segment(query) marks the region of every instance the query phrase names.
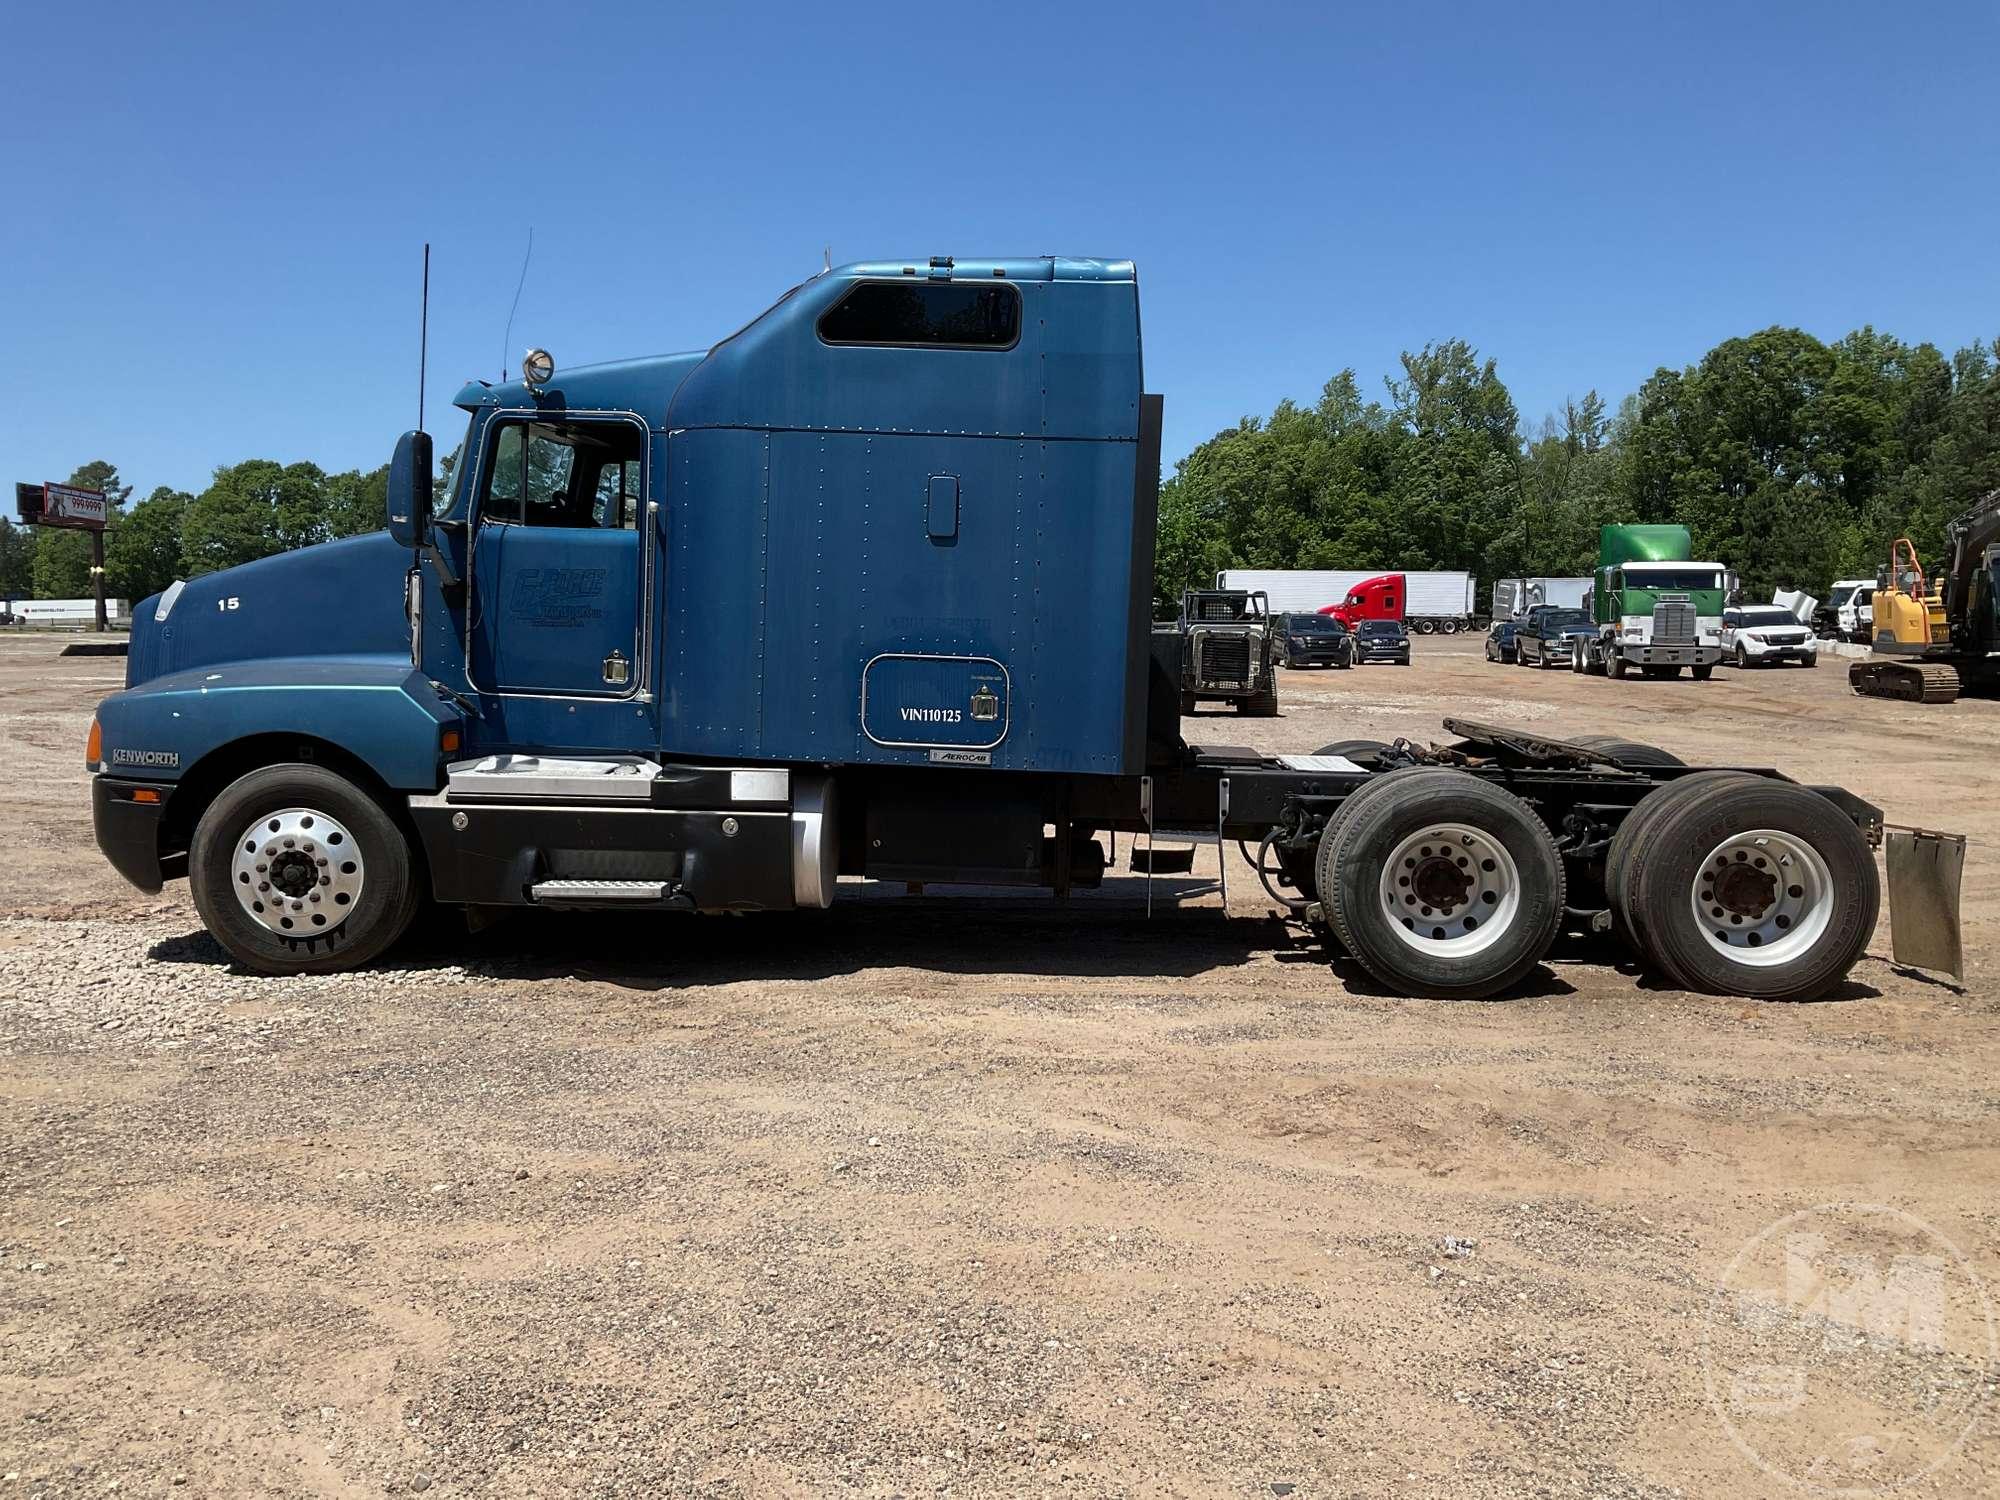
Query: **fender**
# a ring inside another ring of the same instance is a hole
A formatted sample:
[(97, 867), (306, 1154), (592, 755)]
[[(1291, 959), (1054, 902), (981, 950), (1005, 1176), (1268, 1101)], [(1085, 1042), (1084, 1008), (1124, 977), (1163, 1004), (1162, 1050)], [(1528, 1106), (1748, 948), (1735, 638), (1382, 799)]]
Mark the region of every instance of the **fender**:
[(252, 736), (297, 735), (337, 744), (364, 764), (389, 788), (433, 792), (438, 786), (442, 735), (459, 724), (461, 716), (404, 657), (362, 655), (275, 658), (214, 664), (163, 676), (106, 698), (97, 709), (103, 769), (161, 783), (177, 782), (212, 752)]

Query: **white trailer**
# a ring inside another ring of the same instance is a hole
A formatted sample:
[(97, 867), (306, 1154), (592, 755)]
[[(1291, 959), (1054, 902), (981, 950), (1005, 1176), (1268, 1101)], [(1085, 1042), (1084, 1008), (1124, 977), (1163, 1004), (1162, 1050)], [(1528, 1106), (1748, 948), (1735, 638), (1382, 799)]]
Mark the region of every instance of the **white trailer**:
[[(93, 626), (96, 618), (96, 603), (93, 598), (48, 600), (24, 599), (0, 601), (0, 612), (16, 623), (44, 626)], [(121, 625), (129, 622), (129, 602), (124, 600), (106, 599), (105, 606), (107, 621)]]
[(1273, 614), (1315, 612), (1328, 605), (1343, 603), (1356, 586), (1372, 579), (1400, 575), (1404, 580), (1403, 596), (1396, 608), (1410, 629), (1421, 633), (1448, 632), (1473, 628), (1479, 621), (1473, 575), (1463, 571), (1415, 571), (1391, 567), (1357, 570), (1306, 570), (1230, 569), (1217, 573), (1217, 588), (1266, 592)]
[(1266, 592), (1272, 614), (1315, 613), (1324, 606), (1342, 603), (1354, 585), (1392, 570), (1311, 570), (1233, 569), (1218, 572), (1216, 586), (1221, 589)]

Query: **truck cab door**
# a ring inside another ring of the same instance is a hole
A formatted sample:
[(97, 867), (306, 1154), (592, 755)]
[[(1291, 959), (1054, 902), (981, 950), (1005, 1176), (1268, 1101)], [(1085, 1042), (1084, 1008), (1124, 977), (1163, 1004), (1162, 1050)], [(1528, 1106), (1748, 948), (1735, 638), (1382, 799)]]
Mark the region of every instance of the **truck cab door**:
[(627, 740), (634, 716), (626, 706), (613, 718), (604, 711), (645, 697), (648, 600), (654, 559), (646, 499), (649, 433), (644, 420), (630, 412), (502, 411), (490, 417), (481, 436), (467, 513), (465, 606), (461, 620), (466, 680), (471, 693), (496, 700), (506, 740), (519, 744), (583, 743), (608, 747)]

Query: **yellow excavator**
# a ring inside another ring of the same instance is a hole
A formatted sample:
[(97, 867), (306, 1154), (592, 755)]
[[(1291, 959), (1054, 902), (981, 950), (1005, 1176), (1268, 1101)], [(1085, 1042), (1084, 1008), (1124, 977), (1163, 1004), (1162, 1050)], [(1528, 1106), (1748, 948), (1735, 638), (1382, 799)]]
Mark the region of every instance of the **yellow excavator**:
[(2000, 521), (2000, 490), (1994, 490), (1946, 527), (1948, 558), (1939, 578), (1927, 580), (1912, 542), (1901, 537), (1892, 545), (1888, 567), (1880, 572), (1873, 597), (1873, 658), (1850, 665), (1850, 683), (1856, 694), (1925, 703), (1950, 703), (1966, 688), (2000, 683)]

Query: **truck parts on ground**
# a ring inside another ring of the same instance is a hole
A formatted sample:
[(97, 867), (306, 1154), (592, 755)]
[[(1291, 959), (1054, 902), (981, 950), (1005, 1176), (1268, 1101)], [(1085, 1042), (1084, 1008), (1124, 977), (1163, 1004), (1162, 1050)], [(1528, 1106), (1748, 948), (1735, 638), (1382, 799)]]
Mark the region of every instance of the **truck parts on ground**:
[(1877, 919), (1880, 811), (1838, 788), (1801, 786), (1771, 771), (1694, 770), (1640, 744), (1561, 740), (1454, 719), (1436, 744), (1348, 742), (1308, 756), (1188, 743), (1178, 710), (1191, 631), (1150, 629), (1161, 402), (1141, 387), (1138, 282), (1127, 261), (938, 259), (848, 266), (813, 277), (711, 350), (560, 372), (537, 350), (519, 383), (466, 385), (461, 454), (434, 495), (429, 437), (405, 433), (389, 468), (386, 532), (310, 547), (178, 584), (138, 609), (124, 690), (101, 703), (86, 748), (97, 840), (114, 868), (144, 890), (185, 875), (207, 929), (243, 965), (276, 974), (349, 969), (381, 958), (424, 901), (471, 910), (586, 907), (658, 915), (827, 907), (841, 879), (1043, 887), (1061, 896), (1102, 879), (1107, 832), (1152, 841), (1177, 828), (1245, 842), (1273, 895), (1296, 920), (1395, 993), (1469, 998), (1501, 992), (1536, 967), (1562, 932), (1617, 931), (1646, 968), (1678, 986), (1776, 999), (1824, 995), (1860, 956)]
[(1871, 600), (1873, 657), (1850, 665), (1850, 684), (1862, 695), (1932, 703), (1951, 703), (1968, 687), (1990, 688), (2000, 681), (2000, 565), (2000, 489), (1988, 494), (1946, 527), (1948, 556), (1938, 579), (1927, 580), (1912, 543), (1906, 537), (1896, 540)]
[(1278, 612), (1314, 611), (1340, 619), (1351, 629), (1365, 619), (1399, 619), (1417, 633), (1452, 633), (1477, 627), (1482, 622), (1476, 611), (1476, 585), (1471, 574), (1460, 571), (1376, 571), (1231, 569), (1218, 573), (1218, 587), (1264, 590)]
[(1686, 666), (1697, 681), (1707, 679), (1721, 658), (1720, 625), (1729, 580), (1722, 564), (1693, 561), (1690, 532), (1685, 527), (1666, 525), (1605, 525), (1600, 531), (1600, 564), (1594, 579), (1590, 606), (1597, 633), (1572, 655), (1574, 670), (1623, 678), (1634, 666), (1646, 677), (1674, 677)]
[(1191, 590), (1184, 592), (1175, 631), (1183, 642), (1181, 678), (1180, 713), (1191, 714), (1201, 702), (1229, 702), (1246, 715), (1271, 718), (1279, 713), (1275, 667), (1278, 650), (1266, 597), (1261, 591), (1219, 590)]

